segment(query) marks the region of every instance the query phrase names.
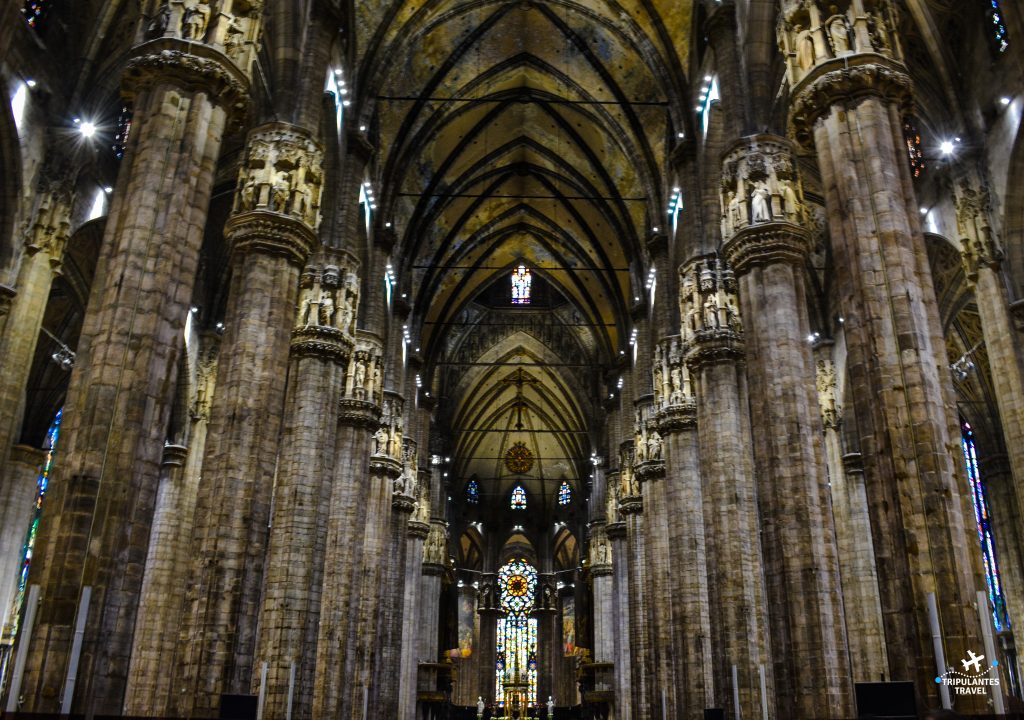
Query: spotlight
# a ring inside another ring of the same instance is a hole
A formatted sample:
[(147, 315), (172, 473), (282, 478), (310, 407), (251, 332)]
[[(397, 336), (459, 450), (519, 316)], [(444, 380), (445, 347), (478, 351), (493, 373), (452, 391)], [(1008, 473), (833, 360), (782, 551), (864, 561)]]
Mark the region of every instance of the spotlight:
[(920, 213), (922, 216), (927, 215), (929, 211), (928, 208), (922, 207), (920, 209)]
[(37, 86), (37, 82), (33, 79), (26, 79), (25, 82), (26, 86), (30, 88), (33, 88)]
[(83, 137), (87, 138), (91, 138), (95, 135), (96, 131), (96, 127), (94, 123), (90, 122), (80, 122), (79, 125), (79, 130)]
[(945, 155), (949, 155), (953, 153), (954, 146), (952, 142), (947, 140), (942, 142), (940, 146), (941, 152)]
[(104, 187), (104, 191), (106, 194), (110, 194), (113, 192), (113, 188), (109, 186), (105, 186), (107, 187)]
[[(1003, 96), (1000, 100), (1000, 101), (1003, 106), (1007, 106), (1011, 104), (1012, 100), (1011, 98), (1007, 96)], [(29, 86), (32, 87), (31, 83)]]

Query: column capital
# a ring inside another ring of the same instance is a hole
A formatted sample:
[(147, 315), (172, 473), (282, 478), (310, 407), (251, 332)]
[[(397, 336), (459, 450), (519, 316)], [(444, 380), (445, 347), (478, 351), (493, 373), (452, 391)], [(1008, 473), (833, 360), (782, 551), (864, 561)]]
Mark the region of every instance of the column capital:
[(633, 468), (638, 480), (642, 482), (646, 477), (641, 475), (640, 469), (644, 467), (647, 474), (651, 472), (650, 467), (663, 463), (663, 441), (657, 425), (657, 413), (653, 396), (649, 395), (635, 402), (635, 412), (633, 454)]
[(13, 287), (0, 283), (0, 318), (5, 317), (10, 311), (13, 300), (17, 294), (17, 290)]
[(407, 534), (410, 538), (419, 539), (426, 539), (430, 530), (430, 524), (416, 520), (410, 520), (407, 529)]
[(693, 383), (689, 369), (686, 365), (681, 336), (676, 335), (663, 338), (655, 347), (652, 366), (657, 428), (662, 436), (696, 427), (697, 415), (697, 406)]
[(790, 131), (797, 143), (810, 146), (815, 123), (836, 105), (851, 106), (868, 97), (874, 97), (903, 106), (911, 103), (913, 87), (911, 79), (903, 65), (878, 55), (858, 55), (853, 57), (834, 59), (817, 68), (794, 89), (789, 121)]
[(186, 91), (204, 92), (236, 122), (241, 122), (248, 113), (250, 98), (250, 82), (246, 73), (221, 52), (201, 43), (191, 43), (174, 37), (162, 37), (142, 43), (134, 48), (126, 65), (122, 83), (123, 93), (129, 99), (161, 83), (170, 83)]
[(380, 423), (382, 408), (383, 347), (380, 339), (376, 334), (358, 329), (355, 334), (355, 348), (348, 361), (343, 395), (339, 402), (339, 422), (348, 425), (377, 429)]
[(1004, 258), (1004, 253), (991, 226), (992, 205), (990, 188), (976, 168), (966, 166), (952, 182), (958, 232), (960, 236), (961, 256), (965, 273), (969, 281), (976, 282), (979, 269), (985, 266), (997, 271)]
[(15, 462), (27, 466), (36, 466), (41, 468), (46, 459), (47, 451), (32, 446), (21, 444), (16, 444), (11, 447), (9, 458), (11, 462)]
[(680, 267), (680, 315), (682, 322), (681, 344), (684, 350), (685, 361), (692, 371), (707, 363), (722, 362), (734, 362), (743, 358), (743, 330), (736, 296), (737, 284), (733, 271), (716, 255), (698, 256)]
[[(1009, 303), (1009, 313), (1014, 322), (1016, 329), (1021, 332), (1024, 332), (1024, 299)], [(2, 298), (4, 286), (0, 286), (0, 307), (2, 307)], [(1, 315), (3, 310), (0, 310)]]
[(607, 537), (611, 540), (618, 540), (625, 539), (627, 534), (626, 524), (620, 520), (616, 522), (610, 523), (606, 526), (606, 531)]
[(836, 371), (834, 363), (830, 357), (819, 357), (816, 362), (816, 384), (820, 411), (824, 427), (828, 429), (836, 429), (840, 426), (842, 415), (836, 396), (837, 387), (836, 380)]

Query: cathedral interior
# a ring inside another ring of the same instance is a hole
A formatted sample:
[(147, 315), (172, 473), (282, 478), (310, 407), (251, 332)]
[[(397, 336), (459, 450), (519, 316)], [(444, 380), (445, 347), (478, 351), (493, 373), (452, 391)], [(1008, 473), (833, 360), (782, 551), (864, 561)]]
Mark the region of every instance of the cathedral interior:
[(0, 282), (0, 710), (5, 716), (417, 720), (538, 717), (614, 720), (804, 720), (920, 716), (943, 707), (964, 716), (1018, 716), (1024, 692), (1015, 632), (1024, 622), (1024, 13), (1012, 0), (7, 0), (0, 9)]

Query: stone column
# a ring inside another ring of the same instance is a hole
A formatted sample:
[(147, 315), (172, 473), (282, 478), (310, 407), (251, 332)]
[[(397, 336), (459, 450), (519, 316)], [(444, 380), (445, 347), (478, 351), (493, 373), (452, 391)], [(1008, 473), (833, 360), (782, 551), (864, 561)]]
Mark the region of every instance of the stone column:
[(749, 222), (726, 223), (723, 253), (739, 278), (739, 298), (746, 329), (745, 338), (753, 436), (770, 620), (773, 647), (784, 651), (774, 653), (774, 672), (779, 716), (790, 718), (847, 718), (854, 712), (838, 557), (822, 440), (806, 300), (805, 267), (811, 249), (801, 185), (791, 147), (786, 140), (772, 136), (752, 136), (740, 140), (725, 154), (721, 187), (723, 207), (750, 202)]
[(611, 547), (605, 532), (605, 524), (603, 520), (596, 520), (591, 523), (590, 533), (589, 560), (593, 600), (593, 628), (594, 638), (593, 661), (599, 663), (613, 663), (614, 653), (614, 630), (612, 572)]
[(539, 671), (536, 705), (537, 709), (544, 708), (549, 695), (559, 701), (557, 688), (558, 668), (562, 658), (560, 617), (560, 609), (554, 575), (543, 573), (538, 575), (537, 595), (531, 615), (538, 621), (538, 641), (537, 654)]
[[(680, 296), (682, 327), (681, 343), (687, 365), (696, 383), (698, 433), (708, 560), (708, 577), (716, 706), (725, 708), (728, 717), (735, 715), (734, 692), (738, 692), (742, 717), (762, 717), (762, 702), (766, 700), (770, 719), (776, 717), (767, 609), (756, 486), (751, 452), (752, 440), (744, 366), (742, 327), (735, 299), (736, 284), (732, 272), (711, 255), (694, 259), (682, 266)], [(760, 671), (764, 667), (767, 695), (762, 697)], [(733, 666), (737, 671), (736, 690), (732, 678)]]
[[(979, 570), (978, 554), (970, 542), (963, 494), (965, 486), (952, 387), (943, 350), (942, 330), (902, 136), (902, 105), (912, 94), (890, 2), (876, 3), (869, 13), (858, 0), (847, 14), (827, 19), (827, 28), (838, 51), (808, 43), (803, 28), (820, 26), (804, 6), (791, 5), (779, 26), (781, 45), (795, 49), (789, 59), (793, 102), (790, 117), (792, 135), (816, 148), (825, 193), (837, 287), (847, 343), (851, 398), (857, 419), (873, 533), (889, 663), (893, 680), (913, 680), (924, 703), (938, 705), (934, 654), (927, 608), (927, 594), (935, 592), (946, 658), (961, 658), (980, 643), (977, 613), (973, 606)], [(957, 711), (982, 711), (982, 700), (961, 696)]]
[(992, 208), (989, 188), (981, 179), (982, 171), (964, 167), (953, 183), (963, 263), (966, 277), (974, 292), (980, 318), (1003, 437), (1016, 491), (1016, 507), (1024, 507), (1024, 345), (1016, 332), (1010, 311), (1008, 293), (1001, 271), (1003, 252), (991, 227)]
[(632, 678), (632, 640), (630, 624), (629, 585), (630, 579), (626, 524), (618, 518), (618, 500), (620, 492), (618, 471), (607, 474), (609, 511), (614, 507), (614, 511), (607, 514), (609, 521), (604, 530), (611, 546), (611, 554), (614, 559), (612, 581), (612, 605), (611, 614), (614, 624), (611, 634), (613, 639), (615, 692), (615, 714), (621, 720), (631, 720), (637, 716), (634, 710), (634, 696)]
[(10, 613), (14, 610), (13, 604), (20, 580), (22, 551), (34, 516), (39, 488), (39, 476), (46, 459), (47, 451), (24, 445), (15, 445), (11, 450), (8, 460), (3, 469), (3, 483), (0, 498), (0, 604), (0, 627), (3, 631), (0, 640), (7, 644), (12, 624), (15, 619)]
[[(425, 485), (421, 480), (417, 488), (417, 502), (408, 526), (404, 582), (403, 616), (408, 619), (402, 626), (402, 656), (399, 689), (398, 720), (414, 720), (416, 716), (417, 682), (418, 664), (421, 658), (419, 643), (419, 617), (421, 598), (422, 561), (425, 542), (430, 530), (429, 517), (429, 502), (427, 498)], [(427, 473), (420, 471), (421, 477)]]
[(344, 393), (339, 405), (339, 423), (327, 523), (327, 537), (314, 677), (313, 717), (337, 717), (352, 699), (352, 686), (346, 672), (347, 656), (351, 652), (350, 639), (357, 632), (359, 585), (359, 573), (362, 561), (362, 539), (367, 515), (369, 463), (373, 440), (372, 433), (380, 425), (382, 394), (380, 386), (381, 344), (375, 335), (359, 330), (356, 334), (356, 347), (347, 369)]
[[(352, 608), (358, 612), (353, 639), (347, 654), (349, 663), (348, 678), (353, 687), (349, 716), (354, 720), (365, 720), (364, 714), (381, 699), (370, 695), (373, 667), (380, 651), (383, 605), (388, 599), (381, 589), (385, 574), (386, 550), (391, 531), (392, 495), (397, 488), (404, 488), (405, 478), (403, 463), (403, 403), (389, 392), (385, 396), (381, 423), (374, 435), (367, 490), (364, 501), (366, 505), (366, 519), (362, 526), (363, 546), (358, 591), (358, 604)], [(364, 694), (367, 700), (365, 711), (363, 704)], [(377, 716), (371, 712), (366, 717)]]
[(674, 647), (672, 640), (672, 608), (674, 599), (671, 584), (671, 574), (660, 572), (660, 568), (669, 567), (673, 562), (669, 538), (669, 514), (663, 455), (662, 438), (656, 424), (655, 407), (651, 397), (647, 396), (636, 401), (635, 430), (635, 463), (633, 471), (641, 490), (643, 506), (643, 563), (646, 573), (647, 638), (650, 644), (646, 673), (650, 676), (648, 695), (648, 710), (653, 718), (663, 718), (662, 709), (675, 704), (675, 679), (678, 648)]
[(483, 698), (486, 704), (492, 704), (496, 697), (496, 671), (497, 621), (503, 615), (499, 604), (497, 576), (491, 572), (481, 576), (478, 598), (478, 611), (480, 627), (479, 658), (478, 664), (479, 674), (478, 686), (479, 696)]
[(26, 389), (53, 280), (60, 272), (64, 252), (70, 233), (70, 218), (74, 178), (67, 168), (55, 167), (58, 163), (51, 160), (50, 167), (44, 168), (44, 177), (38, 188), (34, 220), (28, 234), (16, 285), (17, 291), (11, 304), (6, 332), (0, 336), (0, 442), (0, 466), (18, 435), (24, 417)]
[(824, 441), (842, 584), (843, 599), (852, 676), (855, 682), (877, 681), (881, 677), (889, 677), (875, 563), (875, 558), (864, 481), (863, 463), (859, 453), (844, 453), (840, 433), (843, 416), (837, 398), (836, 371), (830, 352), (834, 345), (831, 341), (820, 341), (815, 345), (818, 400), (824, 431)]
[[(263, 593), (255, 667), (268, 663), (264, 708), (265, 717), (282, 718), (288, 714), (288, 697), (292, 696), (291, 717), (309, 717), (311, 708), (326, 545), (327, 508), (330, 502), (337, 424), (331, 421), (345, 388), (345, 371), (354, 349), (353, 320), (358, 305), (357, 298), (346, 293), (346, 278), (355, 277), (359, 263), (347, 252), (324, 248), (302, 272), (299, 304), (292, 333), (286, 400)], [(255, 672), (251, 692), (258, 693), (259, 674)]]
[(258, 616), (279, 437), (283, 415), (288, 349), (294, 321), (300, 271), (317, 243), (322, 149), (306, 130), (283, 123), (268, 123), (249, 132), (246, 161), (240, 172), (234, 213), (225, 227), (232, 269), (223, 343), (203, 470), (206, 481), (200, 487), (193, 544), (193, 576), (184, 621), (186, 636), (181, 686), (189, 689), (179, 710), (184, 713), (216, 713), (222, 693), (248, 693), (251, 687)]
[(189, 547), (192, 534), (209, 418), (209, 402), (214, 393), (220, 336), (209, 333), (201, 336), (195, 391), (190, 410), (191, 422), (186, 452), (178, 445), (165, 446), (163, 468), (154, 516), (133, 642), (124, 707), (125, 714), (141, 716), (166, 716), (176, 704), (173, 674), (167, 669), (174, 667), (182, 608), (191, 570)]
[(115, 715), (122, 711), (134, 627), (172, 397), (173, 379), (182, 343), (181, 336), (192, 295), (215, 168), (228, 112), (247, 103), (249, 65), (238, 66), (216, 49), (167, 36), (138, 46), (127, 61), (124, 86), (133, 99), (134, 122), (112, 203), (65, 406), (61, 463), (57, 466), (38, 547), (33, 580), (43, 587), (24, 682), (25, 712), (58, 712), (72, 648), (75, 620), (84, 587), (92, 589), (75, 689), (73, 711)]
[[(667, 698), (668, 717), (703, 720), (703, 709), (713, 705), (715, 682), (712, 662), (712, 641), (709, 600), (707, 552), (698, 445), (696, 400), (689, 371), (684, 362), (680, 337), (672, 336), (662, 340), (655, 350), (653, 369), (657, 429), (664, 441), (664, 497), (650, 503), (661, 502), (666, 506), (668, 555), (666, 562), (674, 569), (668, 576), (668, 591), (671, 595), (671, 626), (668, 642), (675, 659), (672, 689)], [(668, 567), (664, 563), (653, 567)]]
[[(371, 693), (371, 716), (398, 718), (403, 628), (409, 618), (405, 613), (405, 569), (407, 562), (408, 535), (410, 520), (416, 504), (416, 442), (409, 438), (403, 438), (402, 461), (402, 473), (395, 483), (391, 498), (392, 511), (388, 557), (383, 561), (386, 574), (381, 605), (383, 630), (380, 635), (381, 650), (376, 667)], [(402, 402), (396, 395), (395, 401)]]

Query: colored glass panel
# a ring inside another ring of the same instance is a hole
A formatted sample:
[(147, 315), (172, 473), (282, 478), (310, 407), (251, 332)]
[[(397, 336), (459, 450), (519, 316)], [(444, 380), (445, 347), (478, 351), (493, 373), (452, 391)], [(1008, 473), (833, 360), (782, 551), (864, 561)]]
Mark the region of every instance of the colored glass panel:
[(979, 470), (973, 429), (969, 423), (962, 422), (962, 447), (972, 495), (972, 500), (981, 550), (987, 590), (996, 631), (1010, 630), (1011, 625), (1000, 575), (988, 503), (984, 483)]
[(572, 490), (567, 481), (563, 481), (559, 489), (558, 496), (558, 503), (563, 506), (568, 505), (571, 501)]
[(510, 507), (514, 510), (525, 510), (527, 506), (527, 499), (525, 489), (521, 486), (517, 486), (513, 489), (510, 501)]
[(496, 700), (501, 707), (505, 705), (505, 692), (504, 683), (525, 680), (528, 686), (527, 703), (535, 706), (537, 702), (538, 663), (537, 620), (528, 616), (533, 607), (537, 581), (537, 570), (524, 559), (508, 561), (498, 572), (501, 608), (507, 615), (497, 620)]

